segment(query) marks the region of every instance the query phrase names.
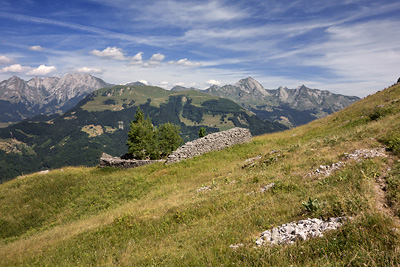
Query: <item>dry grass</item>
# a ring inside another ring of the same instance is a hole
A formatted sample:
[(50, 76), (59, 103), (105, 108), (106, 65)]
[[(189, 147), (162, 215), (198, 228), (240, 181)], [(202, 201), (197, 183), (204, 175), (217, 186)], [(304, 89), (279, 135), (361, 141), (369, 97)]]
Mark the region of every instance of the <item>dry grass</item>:
[[(40, 224), (3, 239), (0, 249), (1, 265), (75, 266), (80, 265), (115, 266), (186, 266), (218, 266), (222, 265), (259, 266), (364, 266), (395, 266), (400, 264), (399, 254), (400, 238), (394, 220), (387, 214), (380, 213), (375, 204), (375, 180), (378, 176), (391, 182), (388, 190), (393, 208), (400, 205), (399, 163), (397, 155), (391, 154), (389, 159), (383, 158), (366, 159), (360, 162), (350, 161), (343, 167), (325, 178), (308, 175), (321, 165), (328, 165), (343, 159), (343, 155), (358, 149), (381, 147), (399, 134), (400, 108), (396, 99), (400, 98), (400, 90), (398, 85), (373, 97), (367, 98), (340, 112), (301, 127), (287, 131), (253, 138), (251, 143), (237, 146), (172, 165), (156, 164), (126, 171), (90, 168), (72, 168), (51, 172), (45, 176), (34, 175), (18, 181), (14, 181), (0, 185), (1, 222), (14, 218), (16, 223), (29, 215), (28, 210), (18, 206), (22, 197), (28, 204), (43, 203), (57, 195), (58, 206), (36, 206), (36, 213), (46, 219)], [(299, 242), (292, 246), (267, 247), (254, 249), (254, 241), (263, 230), (306, 217), (328, 218), (333, 216), (350, 216), (354, 218), (338, 231), (329, 233), (322, 238)], [(322, 204), (315, 212), (307, 212), (301, 203), (309, 198), (316, 199)], [(252, 167), (242, 168), (245, 159), (262, 156)], [(259, 191), (261, 187), (272, 182), (276, 185), (264, 194)], [(244, 243), (239, 250), (231, 250), (229, 244)], [(197, 192), (202, 186), (208, 186), (212, 190)], [(63, 189), (69, 188), (68, 194), (60, 195)]]

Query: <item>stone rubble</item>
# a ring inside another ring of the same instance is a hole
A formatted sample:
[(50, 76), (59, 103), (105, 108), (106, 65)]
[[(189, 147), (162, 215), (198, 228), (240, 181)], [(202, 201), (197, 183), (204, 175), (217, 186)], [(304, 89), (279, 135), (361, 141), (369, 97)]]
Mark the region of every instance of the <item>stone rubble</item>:
[(326, 220), (317, 219), (315, 218), (311, 219), (301, 220), (297, 222), (292, 222), (264, 231), (261, 235), (256, 241), (257, 246), (270, 245), (275, 245), (292, 244), (299, 240), (306, 240), (310, 238), (319, 237), (323, 237), (323, 233), (330, 230), (335, 230), (342, 226), (344, 221), (348, 219), (345, 217), (333, 217)]
[(231, 244), (229, 247), (234, 250), (236, 250), (245, 245), (241, 243), (238, 244)]
[(119, 157), (113, 157), (109, 154), (103, 153), (100, 159), (100, 163), (99, 166), (100, 168), (105, 167), (111, 167), (122, 168), (126, 169), (129, 168), (133, 168), (145, 165), (152, 164), (158, 162), (165, 162), (165, 160), (128, 160), (122, 159)]
[(320, 175), (326, 177), (330, 175), (331, 175), (332, 172), (337, 170), (344, 166), (346, 163), (339, 161), (339, 162), (331, 164), (332, 165), (322, 165), (311, 174), (316, 175)]
[[(249, 168), (257, 165), (258, 164), (266, 164), (268, 165), (274, 162), (277, 162), (280, 158), (285, 157), (277, 150), (273, 150), (268, 154), (271, 155), (267, 158), (263, 160), (261, 159), (263, 158), (262, 156), (258, 156), (253, 158), (246, 159), (243, 163), (242, 168), (243, 169)], [(264, 156), (266, 157), (269, 155), (267, 154)], [(272, 156), (274, 154), (278, 154), (274, 156)]]
[(178, 148), (178, 149), (168, 156), (166, 163), (167, 164), (178, 162), (182, 160), (192, 158), (203, 154), (208, 152), (220, 150), (234, 145), (243, 143), (250, 142), (252, 137), (250, 132), (248, 129), (236, 127), (229, 130), (210, 134), (206, 136), (193, 141), (189, 142)]
[[(387, 157), (386, 151), (385, 148), (377, 148), (375, 149), (362, 149), (356, 150), (350, 154), (346, 153), (345, 152), (345, 157), (344, 157), (346, 161), (351, 160), (360, 161), (364, 159), (368, 159), (378, 157)], [(322, 176), (326, 177), (330, 175), (335, 171), (341, 168), (347, 164), (347, 162), (337, 161), (339, 162), (333, 163), (330, 165), (323, 165), (319, 166), (319, 168), (312, 172), (310, 176)]]
[(271, 183), (269, 184), (264, 186), (260, 188), (260, 192), (263, 193), (267, 191), (275, 185), (275, 183)]
[(197, 188), (197, 193), (203, 192), (211, 190), (211, 187), (205, 186), (202, 187), (198, 189)]
[(356, 150), (352, 153), (349, 154), (345, 154), (346, 161), (352, 159), (358, 161), (359, 161), (363, 159), (367, 159), (377, 157), (387, 157), (386, 150), (385, 148), (378, 148), (374, 149), (364, 149)]
[(248, 168), (253, 166), (258, 163), (256, 162), (262, 158), (261, 156), (257, 156), (257, 157), (247, 159), (242, 163), (245, 164), (241, 167), (244, 169), (244, 168)]
[[(259, 192), (262, 193), (268, 192), (267, 191), (275, 186), (275, 183), (271, 183), (269, 184), (268, 184), (260, 188), (259, 187)], [(254, 195), (257, 193), (254, 191), (252, 191), (248, 193), (245, 195), (252, 196), (250, 195)]]

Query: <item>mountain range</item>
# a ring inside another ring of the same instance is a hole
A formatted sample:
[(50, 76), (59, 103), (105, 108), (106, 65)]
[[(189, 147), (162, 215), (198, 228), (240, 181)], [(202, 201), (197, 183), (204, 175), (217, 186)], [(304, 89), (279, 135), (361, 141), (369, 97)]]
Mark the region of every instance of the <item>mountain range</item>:
[(342, 109), (360, 99), (355, 96), (346, 96), (329, 92), (325, 90), (311, 89), (303, 85), (295, 89), (289, 89), (285, 87), (279, 87), (278, 89), (270, 90), (266, 89), (258, 82), (251, 77), (241, 80), (233, 85), (218, 86), (214, 85), (203, 92), (213, 95), (230, 99), (238, 103), (243, 107), (253, 112), (262, 119), (278, 122), (287, 126), (292, 127), (301, 125), (335, 112)]
[(34, 116), (40, 114), (48, 114), (64, 112), (73, 107), (88, 94), (98, 89), (111, 86), (110, 84), (105, 82), (99, 78), (86, 74), (68, 74), (60, 78), (56, 77), (47, 77), (45, 78), (35, 77), (27, 81), (15, 76), (1, 82), (0, 85), (0, 122), (17, 122)]
[[(335, 94), (325, 90), (311, 89), (303, 85), (295, 89), (289, 89), (283, 86), (276, 89), (266, 89), (253, 78), (249, 77), (239, 81), (233, 85), (218, 86), (214, 85), (205, 90), (176, 86), (170, 90), (176, 92), (191, 90), (196, 90), (216, 96), (231, 99), (255, 114), (263, 120), (274, 121), (289, 127), (299, 126), (337, 111), (360, 99), (358, 97)], [(56, 77), (48, 77), (44, 78), (36, 77), (26, 81), (14, 76), (0, 83), (0, 123), (17, 122), (41, 114), (62, 113), (73, 107), (88, 94), (103, 87), (113, 86), (99, 78), (86, 74), (68, 74), (60, 78)], [(150, 86), (141, 82), (131, 82), (125, 86)]]
[[(249, 76), (248, 78), (239, 81), (233, 85), (227, 85), (221, 86), (213, 85), (202, 92), (220, 97), (231, 99), (250, 111), (254, 112), (257, 116), (264, 120), (274, 121), (282, 124), (288, 127), (293, 127), (305, 124), (314, 120), (335, 112), (348, 106), (361, 98), (354, 96), (347, 96), (339, 94), (335, 94), (325, 90), (313, 89), (307, 87), (303, 85), (295, 89), (290, 89), (286, 87), (280, 87), (277, 89), (265, 89), (259, 82)], [(175, 86), (170, 90), (175, 91), (193, 90), (195, 88), (187, 88), (180, 86)]]

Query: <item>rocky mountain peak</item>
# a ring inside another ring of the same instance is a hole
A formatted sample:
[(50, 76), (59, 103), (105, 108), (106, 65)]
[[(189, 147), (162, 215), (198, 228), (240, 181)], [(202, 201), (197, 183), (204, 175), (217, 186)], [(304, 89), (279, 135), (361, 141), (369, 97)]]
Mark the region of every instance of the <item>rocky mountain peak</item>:
[(63, 111), (74, 106), (89, 93), (101, 88), (111, 86), (109, 84), (100, 79), (88, 74), (67, 74), (61, 78), (55, 77), (35, 77), (27, 81), (15, 76), (0, 83), (0, 99), (9, 103), (19, 104), (18, 111), (14, 112), (17, 115), (11, 118), (2, 119), (0, 114), (0, 121), (17, 121), (41, 113), (52, 113), (58, 111)]
[(70, 84), (76, 86), (80, 85), (83, 86), (88, 86), (88, 87), (99, 83), (99, 79), (96, 78), (89, 74), (79, 73), (74, 73), (72, 74), (66, 74), (65, 76), (61, 77), (58, 83), (58, 87), (63, 86), (61, 85)]
[(10, 78), (0, 83), (3, 84), (14, 84), (19, 83), (17, 84), (24, 83), (24, 80), (23, 80), (15, 75)]
[(41, 89), (47, 92), (48, 92), (52, 91), (49, 89), (53, 87), (56, 85), (60, 78), (56, 77), (47, 77), (43, 78), (35, 76), (34, 78), (30, 79), (26, 84), (32, 87)]
[(30, 102), (34, 102), (30, 100), (39, 97), (37, 92), (34, 90), (29, 86), (28, 86), (24, 80), (14, 75), (15, 76), (13, 76), (7, 80), (2, 81), (0, 84), (0, 100), (6, 100), (11, 102), (14, 103), (22, 101), (25, 103)]
[(260, 93), (263, 95), (268, 95), (268, 93), (260, 83), (251, 77), (249, 77), (245, 79), (242, 79), (235, 84), (234, 86), (235, 86), (246, 92), (250, 94), (255, 94)]
[(28, 85), (32, 86), (37, 87), (41, 86), (41, 84), (43, 80), (43, 79), (37, 76), (36, 76), (28, 81)]
[(280, 86), (277, 91), (278, 91), (277, 98), (278, 96), (279, 101), (284, 102), (288, 101), (289, 95), (288, 88)]

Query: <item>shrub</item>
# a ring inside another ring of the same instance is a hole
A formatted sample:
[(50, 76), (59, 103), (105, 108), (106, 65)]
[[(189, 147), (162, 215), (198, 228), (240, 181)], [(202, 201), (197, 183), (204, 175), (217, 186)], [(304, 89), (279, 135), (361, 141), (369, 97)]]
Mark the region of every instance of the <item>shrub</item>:
[(385, 144), (387, 145), (388, 149), (394, 152), (395, 154), (400, 155), (400, 133), (393, 133), (386, 137)]
[(382, 105), (380, 106), (378, 106), (368, 115), (371, 120), (377, 120), (382, 118), (394, 112), (392, 107), (386, 107)]
[(199, 138), (205, 137), (206, 135), (206, 128), (202, 127), (201, 127), (199, 131)]

